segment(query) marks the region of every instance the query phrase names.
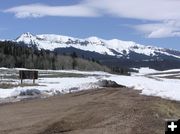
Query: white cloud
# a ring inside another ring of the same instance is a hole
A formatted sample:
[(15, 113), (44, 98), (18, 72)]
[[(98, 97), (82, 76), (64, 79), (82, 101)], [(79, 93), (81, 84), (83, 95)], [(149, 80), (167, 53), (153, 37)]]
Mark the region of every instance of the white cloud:
[(40, 4), (33, 4), (29, 5), (24, 5), (7, 9), (4, 12), (14, 13), (17, 18), (22, 18), (33, 17), (37, 18), (35, 17), (52, 16), (69, 16), (73, 17), (77, 16), (82, 17), (94, 17), (99, 15), (94, 9), (87, 6), (83, 4), (80, 4), (68, 6), (51, 6)]
[(149, 38), (158, 38), (173, 37), (179, 37), (180, 35), (180, 22), (174, 21), (164, 21), (166, 22), (156, 23), (146, 24), (138, 25), (134, 27), (135, 29), (142, 32), (142, 33), (146, 33), (144, 34)]
[(51, 6), (47, 5), (39, 4), (24, 5), (10, 8), (5, 10), (5, 12), (9, 12), (14, 13), (18, 17), (27, 17), (58, 16), (81, 16), (85, 17), (94, 16), (102, 15), (106, 14), (115, 16), (120, 17), (139, 19), (150, 20), (166, 20), (170, 19), (171, 20), (180, 19), (180, 1), (178, 0), (110, 0), (112, 1), (106, 0), (81, 0), (83, 1), (78, 4), (77, 4), (66, 6)]
[(156, 23), (148, 23), (135, 26), (134, 25), (135, 29), (143, 33), (146, 37), (151, 38), (155, 38), (176, 37), (180, 37), (180, 0), (111, 0), (111, 2), (108, 1), (110, 0), (89, 0), (89, 3), (96, 8), (100, 10), (105, 14), (111, 15), (117, 17), (125, 18), (136, 19), (144, 21), (145, 20), (149, 21), (153, 21)]
[(88, 0), (88, 4), (97, 8), (104, 12), (106, 14), (115, 15), (113, 16), (121, 17), (138, 19), (147, 20), (171, 20), (180, 19), (180, 13), (179, 15), (180, 9), (180, 1), (178, 0), (110, 0), (112, 1), (106, 0)]
[(83, 0), (78, 4), (67, 6), (51, 6), (47, 5), (39, 4), (24, 5), (10, 8), (5, 10), (4, 12), (14, 13), (17, 18), (36, 17), (52, 16), (56, 16), (87, 17), (91, 17), (102, 16), (107, 15), (115, 17), (127, 18), (134, 19), (151, 21), (155, 21), (157, 23), (153, 23), (140, 25), (135, 26), (136, 29), (144, 33), (147, 37), (152, 38), (172, 37), (176, 36), (180, 36), (180, 25), (178, 24), (180, 21), (180, 0)]

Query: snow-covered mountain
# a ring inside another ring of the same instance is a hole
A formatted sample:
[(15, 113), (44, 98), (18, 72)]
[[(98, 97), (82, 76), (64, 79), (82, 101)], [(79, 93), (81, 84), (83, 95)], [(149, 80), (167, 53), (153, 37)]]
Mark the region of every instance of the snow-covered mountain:
[(120, 57), (127, 56), (125, 57), (129, 58), (130, 53), (134, 52), (133, 53), (152, 57), (161, 54), (177, 58), (180, 58), (180, 52), (173, 50), (160, 48), (156, 47), (148, 46), (141, 45), (131, 41), (124, 41), (116, 39), (108, 40), (101, 39), (97, 37), (91, 37), (84, 39), (80, 39), (66, 36), (50, 34), (34, 35), (30, 33), (24, 33), (15, 40), (17, 42), (22, 42), (29, 45), (29, 46), (33, 45), (37, 46), (38, 49), (45, 49), (53, 51), (54, 49), (61, 48), (67, 48), (71, 47), (82, 50), (87, 51), (95, 52), (100, 54), (113, 56)]
[(170, 69), (180, 68), (180, 51), (152, 46), (141, 45), (137, 43), (130, 41), (124, 41), (116, 39), (108, 40), (103, 39), (96, 37), (91, 37), (84, 39), (75, 38), (66, 36), (50, 34), (33, 35), (30, 33), (24, 33), (15, 40), (13, 41), (20, 45), (24, 45), (30, 47), (37, 48), (40, 50), (42, 49), (54, 51), (60, 54), (71, 54), (74, 52), (76, 52), (78, 56), (83, 58), (90, 59), (94, 59), (105, 65), (112, 67), (148, 67), (161, 70)]

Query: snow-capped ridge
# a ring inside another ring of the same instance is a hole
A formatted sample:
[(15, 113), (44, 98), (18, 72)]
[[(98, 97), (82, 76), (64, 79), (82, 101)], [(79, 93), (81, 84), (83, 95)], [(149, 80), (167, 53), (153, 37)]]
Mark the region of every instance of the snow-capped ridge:
[[(180, 58), (180, 55), (170, 53), (165, 49), (158, 47), (141, 45), (132, 41), (124, 41), (117, 39), (107, 40), (99, 38), (95, 36), (90, 37), (83, 39), (75, 38), (67, 36), (52, 34), (46, 34), (34, 35), (28, 32), (23, 34), (14, 41), (19, 42), (23, 42), (26, 44), (31, 44), (35, 45), (40, 49), (47, 49), (52, 51), (57, 48), (63, 48), (74, 47), (74, 48), (86, 51), (97, 52), (97, 53), (120, 57), (124, 55), (128, 55), (132, 52), (143, 55), (150, 56), (154, 56), (158, 54), (161, 54), (175, 57), (176, 58)], [(168, 50), (173, 51), (173, 50), (168, 49)]]
[(39, 35), (36, 35), (37, 38), (40, 39), (47, 41), (56, 42), (64, 42), (64, 43), (69, 41), (70, 40), (77, 40), (75, 38), (61, 35), (49, 34), (43, 34)]
[(85, 39), (86, 40), (92, 42), (102, 42), (103, 39), (99, 38), (95, 36), (91, 36)]

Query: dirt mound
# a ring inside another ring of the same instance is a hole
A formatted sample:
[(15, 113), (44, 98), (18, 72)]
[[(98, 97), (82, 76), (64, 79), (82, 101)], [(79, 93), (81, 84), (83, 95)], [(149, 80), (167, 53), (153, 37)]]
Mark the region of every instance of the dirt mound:
[(108, 80), (100, 80), (99, 82), (98, 80), (98, 85), (101, 87), (107, 87), (120, 88), (125, 88), (125, 86), (118, 84), (114, 81)]

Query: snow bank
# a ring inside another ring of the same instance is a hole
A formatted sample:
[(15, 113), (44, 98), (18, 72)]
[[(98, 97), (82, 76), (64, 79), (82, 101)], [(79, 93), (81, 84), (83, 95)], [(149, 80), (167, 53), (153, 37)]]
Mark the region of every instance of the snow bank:
[(149, 78), (144, 76), (120, 76), (114, 75), (110, 77), (105, 79), (111, 80), (128, 87), (131, 88), (139, 90), (143, 91), (142, 92), (142, 94), (146, 95), (157, 96), (168, 99), (180, 101), (180, 80), (168, 79), (153, 78)]
[(168, 70), (162, 71), (163, 73), (172, 72), (180, 72), (180, 69), (170, 69), (172, 70)]
[[(139, 73), (135, 73), (134, 72), (132, 76), (127, 76), (115, 75), (103, 72), (89, 72), (70, 70), (64, 70), (54, 71), (50, 70), (47, 72), (60, 72), (69, 73), (86, 74), (90, 76), (86, 77), (77, 77), (55, 78), (41, 78), (37, 81), (39, 85), (40, 86), (13, 87), (15, 88), (7, 89), (0, 89), (0, 99), (15, 96), (19, 96), (23, 91), (30, 90), (38, 90), (43, 94), (54, 95), (52, 94), (63, 93), (61, 94), (68, 93), (72, 89), (76, 91), (85, 90), (99, 87), (96, 83), (100, 80), (109, 80), (114, 81), (119, 84), (134, 89), (143, 91), (141, 93), (141, 94), (148, 95), (157, 96), (168, 99), (180, 101), (180, 80), (176, 79), (171, 79), (159, 78), (156, 76), (146, 75), (149, 73), (157, 72), (158, 71), (152, 69), (146, 68), (141, 68)], [(15, 83), (19, 81), (14, 79)], [(32, 82), (30, 79), (27, 83)]]
[(157, 70), (146, 67), (142, 67), (144, 68), (136, 69), (138, 70), (140, 74), (147, 74), (160, 72), (158, 71)]
[(93, 85), (92, 83), (94, 83), (98, 81), (98, 79), (94, 77), (88, 77), (82, 78), (73, 77), (69, 78), (42, 78), (38, 80), (38, 84), (41, 86), (37, 86), (15, 87), (11, 89), (0, 89), (0, 98), (5, 98), (13, 96), (17, 96), (23, 91), (29, 90), (32, 89), (37, 89), (41, 91), (43, 93), (48, 92), (49, 94), (53, 94), (58, 91), (59, 92), (64, 93), (68, 93), (70, 88), (75, 88), (79, 91), (80, 90), (84, 90), (92, 88), (97, 88), (97, 85)]

